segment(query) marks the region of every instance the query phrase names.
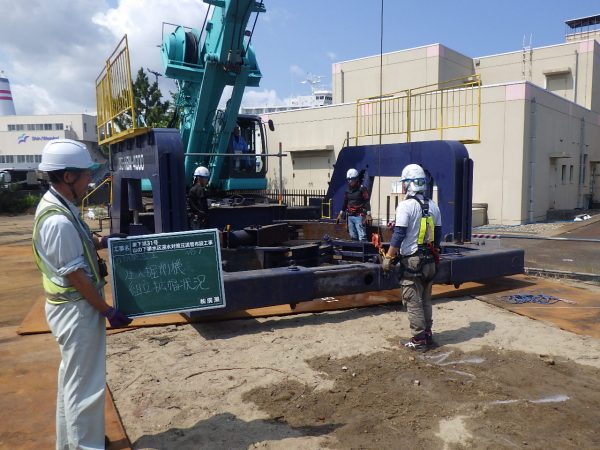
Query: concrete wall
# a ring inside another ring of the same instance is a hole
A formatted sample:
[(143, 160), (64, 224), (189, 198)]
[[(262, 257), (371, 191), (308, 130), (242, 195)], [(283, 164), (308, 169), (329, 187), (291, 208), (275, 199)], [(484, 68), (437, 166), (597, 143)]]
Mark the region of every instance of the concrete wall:
[(591, 195), (597, 200), (600, 196), (598, 186), (593, 186), (591, 173), (596, 161), (600, 161), (600, 115), (535, 86), (527, 85), (525, 104), (525, 143), (523, 159), (523, 208), (522, 215), (528, 220), (544, 219), (548, 210), (572, 209), (587, 206)]
[[(383, 59), (382, 93), (395, 92), (473, 74), (473, 63), (472, 59), (442, 45), (437, 44), (384, 54)], [(380, 56), (369, 57), (332, 64), (332, 78), (333, 100), (334, 104), (357, 101), (357, 99), (378, 96), (380, 92)]]
[(600, 98), (597, 94), (599, 86), (595, 86), (598, 82), (594, 83), (594, 73), (600, 73), (594, 70), (600, 53), (600, 44), (596, 41), (590, 40), (561, 44), (547, 47), (535, 48), (530, 51), (519, 51), (503, 54), (475, 58), (475, 71), (481, 75), (482, 83), (486, 85), (524, 81), (529, 81), (543, 88), (548, 88), (548, 77), (565, 77), (565, 87), (556, 93), (589, 109), (600, 112)]

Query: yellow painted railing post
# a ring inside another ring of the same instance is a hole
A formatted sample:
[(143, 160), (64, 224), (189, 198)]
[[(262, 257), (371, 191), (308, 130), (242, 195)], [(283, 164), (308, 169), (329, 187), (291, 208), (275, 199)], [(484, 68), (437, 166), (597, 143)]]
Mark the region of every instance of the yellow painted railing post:
[(440, 90), (440, 111), (439, 122), (440, 136), (440, 140), (443, 140), (443, 129), (444, 131), (443, 122), (443, 118), (444, 98), (444, 90)]
[(412, 107), (411, 109), (412, 99), (412, 92), (409, 88), (409, 90), (407, 90), (407, 142), (411, 142), (411, 115)]

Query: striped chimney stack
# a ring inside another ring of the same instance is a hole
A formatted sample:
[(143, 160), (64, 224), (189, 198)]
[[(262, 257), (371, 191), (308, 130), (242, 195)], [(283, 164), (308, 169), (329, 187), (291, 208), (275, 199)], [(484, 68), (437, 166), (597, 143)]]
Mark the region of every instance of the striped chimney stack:
[(12, 96), (10, 88), (9, 80), (4, 76), (4, 72), (0, 71), (0, 116), (16, 115)]

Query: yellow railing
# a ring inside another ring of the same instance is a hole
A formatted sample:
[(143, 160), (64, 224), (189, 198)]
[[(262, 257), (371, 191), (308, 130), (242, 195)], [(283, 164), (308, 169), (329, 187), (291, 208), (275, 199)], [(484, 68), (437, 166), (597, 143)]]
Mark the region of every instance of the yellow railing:
[[(357, 146), (361, 137), (384, 135), (406, 135), (406, 142), (411, 142), (417, 133), (421, 133), (423, 139), (432, 139), (433, 135), (441, 140), (450, 138), (465, 143), (480, 143), (480, 127), (481, 85), (480, 75), (475, 75), (446, 81), (375, 97), (359, 99), (356, 103), (356, 131), (355, 140)], [(455, 131), (449, 137), (445, 130), (462, 129), (467, 132), (468, 136), (458, 136)]]
[(330, 199), (326, 202), (324, 198), (321, 204), (321, 218), (327, 219), (331, 219), (332, 218), (331, 214), (332, 200)]
[(82, 217), (84, 217), (85, 206), (86, 202), (89, 198), (92, 195), (103, 186), (103, 185), (108, 184), (109, 194), (109, 203), (112, 204), (112, 188), (111, 181), (112, 181), (111, 177), (107, 177), (97, 186), (91, 191), (84, 196), (81, 202), (80, 211)]
[(127, 36), (125, 35), (107, 60), (105, 65), (96, 80), (97, 122), (98, 141), (99, 145), (110, 144), (137, 135), (147, 132), (148, 127), (138, 127), (134, 104), (134, 99), (131, 75)]

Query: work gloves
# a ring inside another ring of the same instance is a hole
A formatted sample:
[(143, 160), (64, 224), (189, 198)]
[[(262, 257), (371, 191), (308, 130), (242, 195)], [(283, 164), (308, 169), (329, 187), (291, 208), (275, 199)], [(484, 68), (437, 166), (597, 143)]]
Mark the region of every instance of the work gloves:
[(384, 256), (383, 258), (382, 265), (382, 269), (385, 274), (389, 274), (389, 273), (392, 269), (392, 260), (395, 258), (388, 256)]
[(112, 307), (108, 307), (110, 308), (101, 314), (106, 318), (107, 318), (112, 328), (124, 327), (130, 324), (133, 321), (118, 310)]
[(114, 233), (109, 235), (101, 237), (100, 242), (101, 248), (108, 248), (108, 240), (112, 238), (127, 238), (128, 236), (127, 234), (123, 233)]
[(364, 216), (362, 220), (363, 224), (367, 226), (370, 226), (372, 222), (372, 216), (369, 214), (368, 214)]

